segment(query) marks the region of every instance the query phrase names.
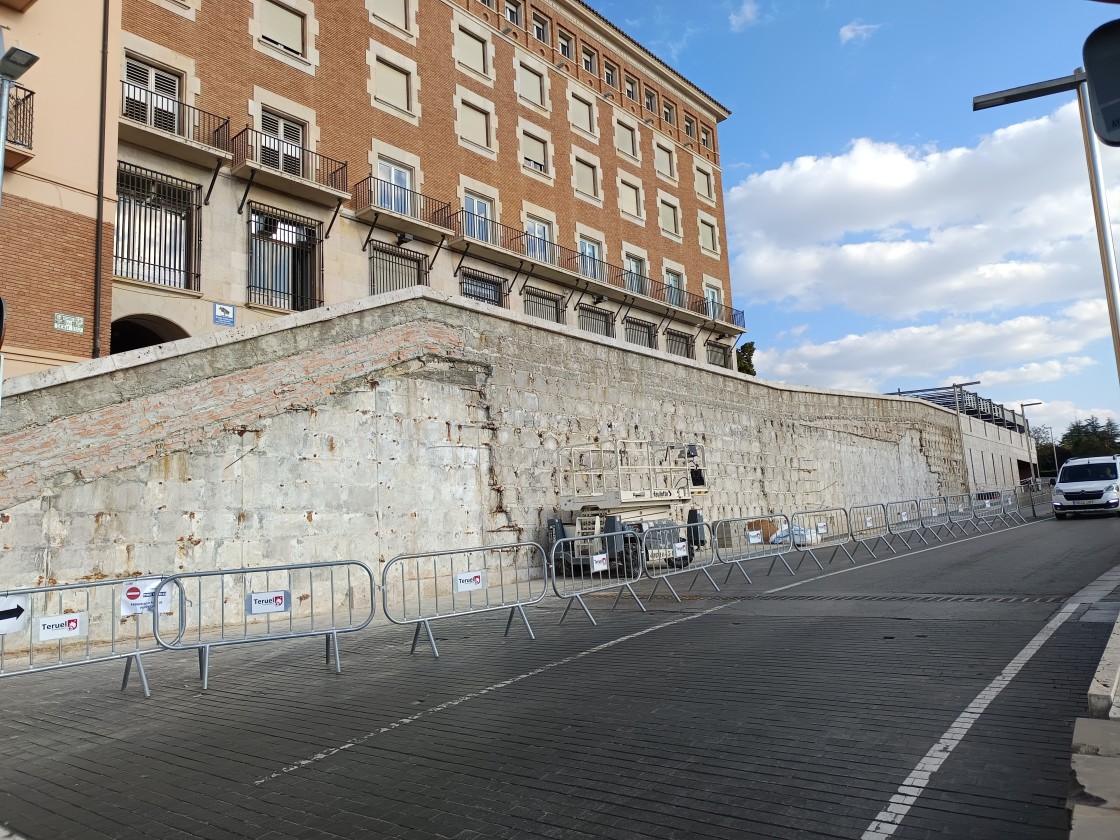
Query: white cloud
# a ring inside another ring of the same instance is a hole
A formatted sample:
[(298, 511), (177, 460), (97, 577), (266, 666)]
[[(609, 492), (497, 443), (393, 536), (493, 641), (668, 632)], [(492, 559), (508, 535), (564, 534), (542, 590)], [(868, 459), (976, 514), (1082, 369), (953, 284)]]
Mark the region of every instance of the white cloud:
[(749, 26), (753, 25), (759, 21), (760, 15), (760, 9), (756, 0), (743, 0), (740, 7), (736, 11), (732, 12), (729, 19), (731, 30), (734, 32), (740, 32)]
[(851, 42), (859, 44), (865, 43), (881, 26), (881, 24), (865, 24), (857, 20), (842, 27), (839, 32), (840, 44), (845, 45)]
[[(975, 378), (981, 382), (984, 388), (1015, 384), (1055, 382), (1077, 374), (1098, 363), (1096, 359), (1086, 356), (1071, 356), (1064, 359), (1052, 359), (1040, 362), (1031, 362), (1015, 367), (998, 370), (986, 370), (974, 374)], [(954, 381), (965, 381), (954, 377), (947, 377), (942, 384), (950, 384)]]
[[(1032, 429), (1047, 426), (1051, 429), (1055, 438), (1059, 439), (1073, 422), (1094, 416), (1103, 422), (1109, 418), (1120, 421), (1120, 415), (1114, 409), (1104, 408), (1080, 407), (1070, 401), (1043, 401), (1042, 405), (1028, 407), (1027, 416)], [(1007, 405), (1018, 412), (1019, 402)], [(1029, 402), (1034, 400), (1024, 399), (1023, 402)]]

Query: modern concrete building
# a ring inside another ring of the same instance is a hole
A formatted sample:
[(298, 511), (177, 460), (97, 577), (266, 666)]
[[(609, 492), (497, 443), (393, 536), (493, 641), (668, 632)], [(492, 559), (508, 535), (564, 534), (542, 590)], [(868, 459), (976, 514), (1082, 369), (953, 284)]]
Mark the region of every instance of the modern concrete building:
[[(60, 247), (58, 225), (35, 241), (20, 234), (33, 215), (21, 206), (2, 208), (3, 247), (23, 260), (42, 300), (32, 319), (24, 287), (5, 269), (0, 285), (13, 313), (6, 354), (16, 345), (34, 348), (16, 374), (76, 358), (141, 347), (422, 283), (556, 323), (721, 366), (732, 366), (731, 348), (745, 327), (743, 313), (731, 307), (717, 128), (729, 111), (578, 0), (108, 0), (113, 32), (108, 41), (105, 199), (107, 238), (97, 279), (91, 255)], [(44, 57), (26, 83), (38, 82), (35, 131), (44, 153), (16, 171), (20, 176), (79, 182), (84, 217), (93, 218), (98, 131), (98, 4), (43, 0), (18, 13), (27, 0), (0, 0), (6, 24)], [(81, 44), (82, 65), (63, 57), (59, 33), (35, 27), (50, 14)], [(99, 342), (92, 335), (92, 289), (111, 288), (111, 306), (102, 305)], [(85, 317), (85, 334), (60, 333), (54, 312)], [(50, 267), (62, 250), (75, 259), (65, 272)], [(92, 255), (94, 235), (68, 226)]]

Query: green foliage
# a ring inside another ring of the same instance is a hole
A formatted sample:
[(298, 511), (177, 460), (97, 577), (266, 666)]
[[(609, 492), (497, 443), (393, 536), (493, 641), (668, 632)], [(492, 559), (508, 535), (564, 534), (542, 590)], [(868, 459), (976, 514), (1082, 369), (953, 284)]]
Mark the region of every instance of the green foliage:
[(753, 363), (753, 357), (755, 350), (755, 344), (752, 340), (744, 343), (736, 349), (736, 363), (738, 372), (750, 375), (757, 375)]
[[(1096, 416), (1091, 416), (1087, 419), (1076, 421), (1070, 425), (1057, 443), (1059, 450), (1059, 462), (1071, 457), (1087, 457), (1120, 454), (1120, 426), (1114, 420), (1110, 419), (1102, 423)], [(1039, 446), (1040, 466), (1043, 447)], [(1048, 460), (1053, 460), (1052, 454)], [(1034, 438), (1039, 441), (1037, 434)]]

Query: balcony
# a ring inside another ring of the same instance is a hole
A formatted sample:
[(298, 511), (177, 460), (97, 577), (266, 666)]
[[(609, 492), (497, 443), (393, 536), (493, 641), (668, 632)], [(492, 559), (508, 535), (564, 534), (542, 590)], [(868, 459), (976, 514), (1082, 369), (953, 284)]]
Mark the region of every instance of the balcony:
[(212, 168), (219, 159), (223, 164), (232, 161), (229, 119), (187, 105), (176, 99), (123, 80), (119, 128), (120, 139), (171, 157)]
[(10, 87), (8, 101), (8, 121), (6, 131), (4, 168), (16, 169), (34, 157), (32, 149), (34, 92), (12, 82)]
[(248, 127), (232, 138), (233, 161), (231, 171), (233, 175), (250, 180), (280, 192), (329, 206), (350, 199), (347, 176), (347, 163), (334, 160), (273, 135), (264, 133)]
[(570, 286), (577, 280), (587, 281), (590, 292), (616, 297), (622, 295), (674, 307), (680, 319), (696, 323), (715, 321), (745, 329), (745, 318), (743, 312), (606, 262), (464, 210), (453, 214), (454, 244), (469, 246), (490, 262), (514, 268), (524, 268), (526, 261), (533, 263), (534, 274)]
[(370, 176), (354, 185), (353, 205), (358, 218), (370, 224), (375, 224), (393, 231), (415, 235), (429, 233), (434, 229), (441, 233), (452, 233), (453, 217), (450, 204), (378, 178)]

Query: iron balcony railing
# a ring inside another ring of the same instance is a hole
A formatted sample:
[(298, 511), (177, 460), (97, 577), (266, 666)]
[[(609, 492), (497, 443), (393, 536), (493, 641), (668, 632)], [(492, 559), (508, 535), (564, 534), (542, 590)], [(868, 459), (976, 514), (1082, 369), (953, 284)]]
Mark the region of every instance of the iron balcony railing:
[(353, 203), (356, 210), (360, 212), (370, 209), (380, 209), (446, 229), (452, 229), (452, 219), (451, 204), (378, 178), (371, 175), (354, 185), (353, 192), (354, 196)]
[(452, 228), (459, 236), (497, 247), (542, 264), (546, 264), (616, 288), (644, 296), (711, 319), (745, 328), (745, 317), (743, 312), (602, 260), (592, 255), (561, 246), (542, 238), (462, 209), (454, 214)]
[(263, 167), (318, 184), (323, 187), (342, 192), (349, 192), (347, 173), (347, 163), (338, 161), (292, 143), (274, 135), (268, 134), (247, 127), (232, 138), (233, 164), (235, 168), (248, 161), (254, 162)]
[(176, 99), (127, 81), (122, 82), (121, 117), (225, 152), (231, 152), (230, 120), (188, 105)]
[(8, 119), (5, 142), (31, 150), (32, 149), (34, 92), (13, 82), (10, 87), (8, 99)]

